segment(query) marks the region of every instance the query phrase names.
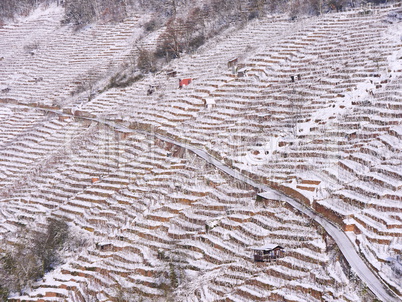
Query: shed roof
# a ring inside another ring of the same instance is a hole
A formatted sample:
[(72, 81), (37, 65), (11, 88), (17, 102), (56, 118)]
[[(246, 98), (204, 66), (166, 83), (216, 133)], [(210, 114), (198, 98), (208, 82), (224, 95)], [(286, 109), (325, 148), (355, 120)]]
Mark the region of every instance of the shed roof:
[(282, 249), (284, 248), (276, 244), (267, 244), (261, 247), (257, 247), (252, 249), (255, 250), (272, 250), (278, 247), (278, 248)]
[(180, 81), (180, 85), (189, 85), (192, 81), (192, 79), (190, 78), (186, 78), (188, 79), (181, 79)]

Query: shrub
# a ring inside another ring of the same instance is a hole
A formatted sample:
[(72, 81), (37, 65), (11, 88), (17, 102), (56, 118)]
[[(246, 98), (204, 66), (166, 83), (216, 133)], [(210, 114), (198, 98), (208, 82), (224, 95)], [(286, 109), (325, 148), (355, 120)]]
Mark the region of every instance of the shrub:
[(144, 77), (142, 74), (140, 74), (129, 76), (125, 74), (117, 74), (111, 78), (109, 82), (109, 83), (105, 89), (118, 88), (124, 88), (130, 86), (134, 83), (140, 80)]
[(44, 276), (44, 274), (54, 268), (60, 261), (59, 256), (59, 252), (68, 238), (68, 226), (65, 222), (60, 220), (50, 219), (45, 232), (38, 232), (28, 231), (25, 226), (20, 227), (17, 233), (20, 236), (17, 242), (0, 256), (0, 299), (4, 299), (10, 292), (22, 292), (31, 286), (31, 283)]
[(196, 50), (205, 43), (205, 36), (201, 34), (191, 39), (189, 43), (189, 51), (194, 51)]
[(8, 300), (9, 292), (5, 287), (4, 289), (1, 285), (0, 288), (0, 301), (2, 301), (6, 302)]
[(175, 267), (173, 264), (174, 263), (169, 263), (169, 271), (170, 285), (172, 289), (178, 288), (179, 282)]
[(35, 252), (32, 243), (25, 239), (28, 238), (20, 238), (19, 242), (14, 247), (12, 251), (9, 251), (2, 256), (0, 260), (1, 267), (0, 272), (0, 286), (7, 292), (22, 292), (25, 288), (29, 287), (32, 282), (43, 276), (41, 267), (40, 258)]
[(144, 24), (144, 27), (145, 31), (149, 32), (153, 32), (157, 28), (158, 24), (156, 20), (154, 19), (153, 19), (149, 21)]
[(139, 52), (137, 60), (137, 68), (143, 72), (146, 73), (150, 72), (154, 72), (157, 70), (156, 65), (156, 59), (153, 53), (145, 49), (141, 48), (140, 50), (139, 48)]
[(43, 274), (54, 268), (60, 261), (59, 257), (58, 252), (61, 249), (68, 238), (69, 231), (68, 226), (66, 222), (62, 220), (50, 219), (47, 227), (46, 236), (37, 238), (35, 243), (38, 254), (42, 256), (43, 270)]
[(252, 11), (248, 16), (248, 20), (252, 20), (259, 17), (259, 12), (257, 11)]

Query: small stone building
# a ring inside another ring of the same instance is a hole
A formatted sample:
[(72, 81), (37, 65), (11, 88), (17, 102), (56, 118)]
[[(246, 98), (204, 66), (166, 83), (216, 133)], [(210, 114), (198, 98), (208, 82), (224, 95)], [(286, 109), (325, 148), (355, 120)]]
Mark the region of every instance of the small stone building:
[(254, 261), (257, 262), (270, 262), (275, 260), (284, 256), (285, 251), (284, 248), (276, 244), (268, 244), (264, 246), (263, 247), (253, 248), (254, 254)]

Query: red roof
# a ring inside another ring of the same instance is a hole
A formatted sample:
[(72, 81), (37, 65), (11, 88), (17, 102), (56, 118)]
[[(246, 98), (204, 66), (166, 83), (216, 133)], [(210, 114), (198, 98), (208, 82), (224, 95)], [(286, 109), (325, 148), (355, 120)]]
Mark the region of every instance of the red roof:
[(179, 86), (183, 86), (188, 85), (191, 83), (192, 79), (190, 78), (186, 79), (184, 79), (180, 81)]

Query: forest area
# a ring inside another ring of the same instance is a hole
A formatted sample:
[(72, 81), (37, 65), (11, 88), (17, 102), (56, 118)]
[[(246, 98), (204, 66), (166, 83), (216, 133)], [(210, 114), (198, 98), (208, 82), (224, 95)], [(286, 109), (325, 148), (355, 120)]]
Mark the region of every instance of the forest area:
[(333, 11), (338, 11), (368, 3), (378, 4), (387, 2), (387, 0), (255, 0), (208, 0), (200, 2), (192, 0), (151, 0), (147, 1), (141, 0), (6, 0), (0, 2), (0, 26), (18, 16), (27, 16), (34, 9), (41, 5), (48, 6), (53, 2), (64, 7), (64, 17), (61, 24), (73, 26), (74, 30), (79, 30), (92, 22), (117, 23), (134, 14), (147, 14), (151, 16), (150, 21), (144, 24), (143, 30), (146, 34), (162, 28), (164, 32), (159, 36), (157, 48), (154, 53), (139, 48), (137, 60), (137, 67), (144, 73), (157, 71), (161, 61), (168, 61), (179, 57), (183, 53), (193, 53), (208, 40), (217, 35), (230, 26), (241, 27), (249, 21), (256, 18), (260, 18), (268, 14), (283, 13), (288, 13), (292, 21), (299, 16), (315, 16)]
[(333, 10), (339, 10), (347, 7), (360, 5), (366, 3), (378, 4), (387, 2), (387, 0), (309, 0), (305, 1), (299, 0), (211, 0), (199, 2), (192, 0), (152, 0), (148, 1), (140, 0), (31, 0), (5, 0), (0, 2), (0, 21), (4, 21), (19, 16), (26, 16), (34, 9), (43, 4), (57, 3), (65, 8), (65, 17), (64, 22), (79, 25), (87, 24), (98, 20), (102, 20), (110, 22), (116, 22), (120, 21), (132, 13), (145, 12), (152, 13), (159, 18), (161, 22), (166, 22), (171, 18), (184, 13), (189, 17), (199, 12), (200, 16), (207, 19), (220, 19), (222, 23), (232, 21), (255, 18), (263, 15), (267, 13), (284, 12), (288, 11), (295, 15), (299, 14), (318, 15)]

